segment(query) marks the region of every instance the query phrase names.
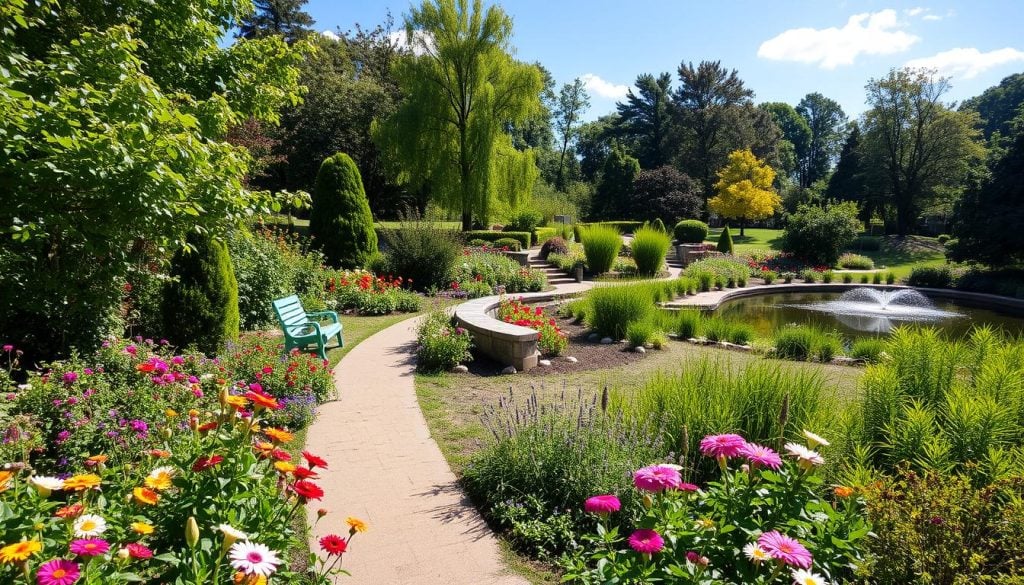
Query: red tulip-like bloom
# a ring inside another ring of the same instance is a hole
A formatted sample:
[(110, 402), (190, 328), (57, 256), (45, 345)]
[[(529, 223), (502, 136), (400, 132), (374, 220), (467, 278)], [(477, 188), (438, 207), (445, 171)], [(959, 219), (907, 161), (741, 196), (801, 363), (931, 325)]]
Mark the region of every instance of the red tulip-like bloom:
[(319, 541), (322, 549), (329, 555), (340, 555), (346, 552), (348, 543), (345, 539), (337, 535), (331, 534), (323, 537)]
[(192, 468), (193, 471), (200, 472), (211, 468), (219, 464), (224, 460), (223, 456), (217, 455), (208, 456), (203, 456), (199, 457)]
[(304, 500), (320, 500), (324, 494), (323, 490), (317, 485), (309, 481), (301, 480), (303, 481), (297, 481), (292, 487), (296, 494)]
[(312, 454), (307, 451), (303, 451), (302, 455), (309, 465), (311, 469), (318, 467), (327, 468), (328, 466), (327, 462), (322, 458)]

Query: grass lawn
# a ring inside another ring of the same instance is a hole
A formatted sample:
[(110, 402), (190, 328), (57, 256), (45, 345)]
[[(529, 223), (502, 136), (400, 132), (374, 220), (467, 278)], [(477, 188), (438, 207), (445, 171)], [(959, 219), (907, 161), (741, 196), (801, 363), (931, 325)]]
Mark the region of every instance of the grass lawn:
[[(744, 237), (739, 236), (739, 229), (730, 226), (730, 233), (732, 237), (734, 246), (734, 252), (741, 253), (757, 250), (781, 250), (782, 243), (781, 238), (783, 230), (758, 228), (746, 228)], [(715, 228), (710, 230), (706, 243), (717, 244), (723, 228)]]

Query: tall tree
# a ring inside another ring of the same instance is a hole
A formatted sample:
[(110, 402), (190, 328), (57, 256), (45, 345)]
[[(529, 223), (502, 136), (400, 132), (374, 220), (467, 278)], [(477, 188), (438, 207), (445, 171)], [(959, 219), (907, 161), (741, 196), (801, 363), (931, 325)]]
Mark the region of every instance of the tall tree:
[(612, 150), (614, 129), (618, 122), (618, 115), (610, 114), (584, 124), (580, 126), (576, 146), (576, 153), (580, 159), (581, 173), (586, 181), (596, 182), (607, 158)]
[(254, 11), (240, 21), (237, 38), (251, 39), (269, 36), (282, 36), (287, 42), (292, 43), (307, 36), (311, 31), (314, 20), (303, 8), (309, 0), (253, 0)]
[(961, 110), (972, 110), (978, 112), (980, 116), (981, 126), (985, 138), (989, 139), (994, 133), (998, 132), (1004, 137), (1009, 137), (1012, 133), (1010, 123), (1018, 114), (1019, 110), (1024, 103), (1024, 73), (1017, 73), (1004, 78), (998, 85), (986, 89), (982, 94), (964, 101), (961, 105)]
[(673, 95), (673, 103), (679, 116), (684, 145), (683, 150), (683, 168), (689, 175), (702, 182), (706, 199), (713, 191), (715, 173), (724, 163), (733, 145), (729, 144), (728, 129), (740, 115), (740, 107), (751, 102), (754, 93), (746, 87), (736, 71), (724, 68), (719, 61), (704, 61), (695, 66), (691, 63), (682, 63), (678, 69), (680, 86)]
[(570, 144), (578, 133), (578, 128), (581, 117), (590, 106), (590, 98), (581, 79), (577, 78), (571, 83), (565, 84), (560, 90), (557, 107), (554, 112), (555, 122), (555, 127), (560, 135), (561, 145), (555, 186), (562, 191), (566, 189), (566, 157)]
[(838, 103), (815, 92), (805, 96), (796, 107), (796, 112), (805, 119), (811, 132), (810, 140), (801, 162), (800, 183), (802, 187), (808, 187), (826, 176), (831, 169), (832, 163), (840, 148), (843, 138), (843, 129), (846, 123), (847, 117)]
[(783, 139), (788, 142), (794, 156), (791, 160), (787, 157), (782, 159), (781, 169), (789, 176), (795, 177), (799, 176), (799, 161), (806, 157), (811, 143), (811, 129), (806, 120), (791, 105), (781, 102), (766, 102), (758, 106), (770, 114), (782, 133)]
[(604, 163), (600, 180), (595, 191), (593, 205), (593, 214), (606, 219), (622, 219), (629, 210), (629, 203), (634, 182), (640, 172), (639, 162), (625, 151), (619, 144), (613, 144), (611, 150)]
[(641, 170), (635, 179), (628, 195), (624, 219), (651, 221), (659, 219), (666, 225), (673, 226), (682, 219), (699, 217), (703, 207), (703, 200), (700, 194), (700, 187), (698, 183), (672, 166), (667, 165), (658, 168)]
[(825, 194), (827, 199), (856, 202), (860, 210), (860, 217), (865, 223), (869, 222), (878, 206), (877, 198), (871, 197), (868, 187), (867, 172), (862, 154), (862, 135), (858, 124), (851, 123), (834, 172), (830, 176)]
[(643, 74), (637, 77), (635, 84), (637, 94), (630, 89), (627, 94), (625, 103), (621, 102), (616, 104), (619, 115), (616, 129), (619, 136), (627, 136), (637, 143), (637, 157), (643, 168), (651, 169), (668, 164), (674, 154), (671, 141), (672, 117), (671, 104), (672, 94), (670, 73), (662, 73), (656, 78), (650, 74)]
[(772, 187), (776, 172), (768, 165), (759, 160), (750, 150), (739, 150), (729, 154), (728, 163), (717, 173), (718, 179), (715, 185), (716, 195), (708, 201), (709, 208), (722, 217), (740, 220), (740, 236), (745, 236), (745, 227), (748, 220), (757, 220), (769, 217), (781, 206), (781, 199)]
[(538, 174), (531, 151), (516, 151), (503, 123), (522, 121), (538, 109), (541, 80), (537, 67), (515, 61), (510, 55), (511, 19), (501, 8), (492, 5), (484, 11), (481, 0), (428, 0), (406, 17), (405, 27), (415, 55), (396, 64), (396, 75), (406, 98), (393, 115), (373, 125), (373, 136), (398, 171), (398, 178), (415, 189), (428, 185), (433, 196), (444, 208), (461, 213), (463, 230), (471, 230), (474, 216), (486, 224), (495, 197), (502, 196), (510, 205), (530, 192)]
[(893, 70), (884, 78), (870, 80), (867, 86), (867, 100), (870, 107), (863, 119), (865, 144), (870, 161), (869, 167), (882, 174), (881, 181), (895, 211), (897, 233), (904, 236), (913, 230), (923, 205), (941, 190), (961, 187), (970, 163), (985, 153), (977, 141), (977, 113), (952, 111), (940, 100), (950, 87), (948, 79), (937, 77), (933, 70), (898, 69)]

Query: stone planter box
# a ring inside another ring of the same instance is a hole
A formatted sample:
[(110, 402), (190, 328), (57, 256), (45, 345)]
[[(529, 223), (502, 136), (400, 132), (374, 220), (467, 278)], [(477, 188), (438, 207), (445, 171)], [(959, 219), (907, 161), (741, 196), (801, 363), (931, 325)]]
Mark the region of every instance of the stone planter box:
[(532, 329), (515, 325), (497, 320), (493, 315), (500, 303), (500, 297), (492, 296), (472, 300), (458, 306), (455, 311), (455, 317), (459, 325), (469, 331), (473, 339), (475, 350), (505, 365), (513, 366), (521, 373), (537, 367), (540, 354), (537, 343), (537, 332)]
[(501, 253), (514, 260), (521, 266), (525, 267), (529, 266), (529, 251), (506, 251)]
[(703, 257), (704, 250), (703, 248), (703, 244), (676, 244), (676, 255), (683, 266), (686, 266), (695, 260)]

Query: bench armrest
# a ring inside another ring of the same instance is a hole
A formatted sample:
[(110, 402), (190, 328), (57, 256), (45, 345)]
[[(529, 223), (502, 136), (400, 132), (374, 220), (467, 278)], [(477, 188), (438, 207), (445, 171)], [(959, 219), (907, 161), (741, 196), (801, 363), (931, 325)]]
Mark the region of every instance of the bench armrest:
[(339, 319), (337, 313), (334, 311), (322, 311), (316, 312), (306, 313), (307, 319), (315, 317), (321, 318), (324, 317), (330, 317), (333, 323), (339, 323)]
[(291, 329), (292, 330), (303, 328), (310, 326), (313, 327), (318, 337), (321, 336), (321, 326), (319, 322), (313, 321), (306, 321), (308, 322), (292, 325), (290, 325), (287, 327), (289, 335), (295, 335), (291, 333)]

